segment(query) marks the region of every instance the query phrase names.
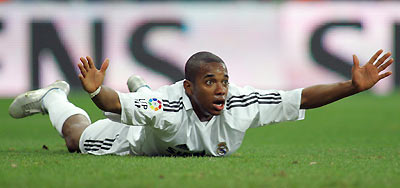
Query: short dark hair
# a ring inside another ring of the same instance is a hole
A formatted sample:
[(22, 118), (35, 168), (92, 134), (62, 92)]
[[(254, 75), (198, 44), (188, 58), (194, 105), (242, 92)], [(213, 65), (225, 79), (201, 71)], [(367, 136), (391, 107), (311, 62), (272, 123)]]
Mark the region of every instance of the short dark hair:
[(201, 51), (194, 54), (188, 59), (185, 65), (185, 79), (190, 81), (193, 82), (194, 82), (196, 76), (198, 71), (200, 70), (200, 67), (201, 63), (211, 63), (215, 62), (225, 64), (221, 58), (214, 54), (210, 52), (205, 51)]

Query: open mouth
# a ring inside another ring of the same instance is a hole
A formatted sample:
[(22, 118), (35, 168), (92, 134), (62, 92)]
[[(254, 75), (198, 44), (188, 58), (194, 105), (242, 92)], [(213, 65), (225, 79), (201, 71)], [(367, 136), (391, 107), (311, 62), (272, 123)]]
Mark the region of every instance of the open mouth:
[(215, 102), (214, 100), (213, 106), (216, 110), (221, 111), (224, 109), (225, 100), (216, 100)]

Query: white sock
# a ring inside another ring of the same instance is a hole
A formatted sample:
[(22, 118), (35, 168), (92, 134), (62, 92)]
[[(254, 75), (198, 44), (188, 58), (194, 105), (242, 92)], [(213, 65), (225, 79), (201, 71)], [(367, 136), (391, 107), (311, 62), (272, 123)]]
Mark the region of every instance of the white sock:
[(73, 115), (79, 114), (84, 115), (91, 123), (91, 121), (87, 113), (82, 109), (77, 107), (68, 101), (66, 94), (61, 90), (59, 89), (53, 89), (46, 94), (42, 100), (42, 105), (47, 111), (49, 115), (51, 123), (56, 129), (63, 138), (62, 129), (63, 125), (66, 120)]

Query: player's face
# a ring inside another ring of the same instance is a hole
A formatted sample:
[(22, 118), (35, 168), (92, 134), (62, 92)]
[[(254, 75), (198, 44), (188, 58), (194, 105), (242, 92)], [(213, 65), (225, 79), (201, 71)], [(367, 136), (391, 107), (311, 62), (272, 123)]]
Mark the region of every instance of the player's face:
[(192, 105), (195, 112), (201, 121), (207, 121), (211, 119), (215, 115), (219, 115), (222, 111), (224, 109), (226, 98), (228, 92), (229, 80), (228, 82), (229, 77), (225, 65), (221, 63), (216, 62), (214, 63), (202, 63), (199, 70), (196, 75), (194, 83), (187, 80), (185, 82), (185, 89), (191, 100)]

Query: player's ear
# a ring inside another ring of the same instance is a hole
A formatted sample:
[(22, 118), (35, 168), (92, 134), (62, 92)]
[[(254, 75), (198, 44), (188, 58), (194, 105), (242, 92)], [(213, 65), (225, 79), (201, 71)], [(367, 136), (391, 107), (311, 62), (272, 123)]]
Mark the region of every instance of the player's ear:
[(192, 89), (193, 91), (193, 86), (192, 82), (188, 80), (184, 80), (183, 84), (185, 91), (188, 96), (192, 96), (193, 92)]

